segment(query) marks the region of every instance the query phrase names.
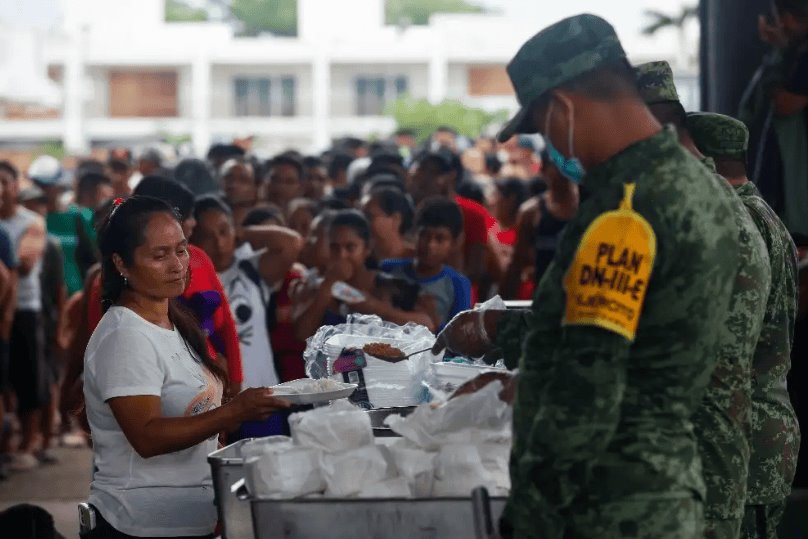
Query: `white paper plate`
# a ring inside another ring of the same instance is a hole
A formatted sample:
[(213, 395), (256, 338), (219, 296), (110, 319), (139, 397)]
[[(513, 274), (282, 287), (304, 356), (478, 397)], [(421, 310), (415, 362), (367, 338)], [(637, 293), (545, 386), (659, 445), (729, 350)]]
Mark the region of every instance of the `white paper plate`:
[(338, 399), (346, 398), (353, 394), (359, 385), (340, 382), (334, 382), (340, 384), (341, 388), (329, 391), (321, 392), (314, 392), (302, 393), (294, 389), (296, 380), (270, 387), (273, 391), (273, 396), (289, 401), (290, 403), (299, 405), (320, 403)]

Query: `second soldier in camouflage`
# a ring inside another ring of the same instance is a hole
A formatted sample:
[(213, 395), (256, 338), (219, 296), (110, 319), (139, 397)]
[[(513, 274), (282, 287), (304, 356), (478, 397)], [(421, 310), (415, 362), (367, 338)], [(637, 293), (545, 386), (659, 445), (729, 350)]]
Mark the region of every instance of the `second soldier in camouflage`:
[[(751, 412), (752, 358), (762, 329), (765, 306), (771, 282), (771, 273), (763, 240), (745, 207), (724, 178), (716, 176), (733, 208), (733, 218), (738, 236), (741, 255), (735, 272), (729, 312), (722, 325), (722, 332), (717, 353), (717, 364), (702, 402), (693, 418), (707, 491), (705, 507), (705, 537), (709, 539), (733, 539), (738, 537), (744, 513), (748, 469), (750, 458), (749, 435)], [(678, 97), (671, 69), (667, 62), (652, 62), (638, 66), (638, 87), (645, 101), (660, 120), (671, 122), (676, 128), (681, 142), (715, 174), (714, 162), (700, 153), (687, 128), (686, 116)]]
[(761, 335), (755, 350), (752, 367), (751, 456), (749, 468), (746, 507), (741, 537), (745, 539), (777, 539), (776, 529), (782, 516), (795, 473), (800, 441), (800, 429), (787, 389), (786, 378), (790, 368), (794, 326), (797, 309), (797, 263), (796, 248), (785, 226), (746, 175), (746, 159), (749, 135), (744, 123), (726, 116), (712, 113), (690, 113), (688, 117), (688, 127), (697, 145), (702, 152), (716, 161), (719, 172), (734, 186), (766, 243), (772, 278)]

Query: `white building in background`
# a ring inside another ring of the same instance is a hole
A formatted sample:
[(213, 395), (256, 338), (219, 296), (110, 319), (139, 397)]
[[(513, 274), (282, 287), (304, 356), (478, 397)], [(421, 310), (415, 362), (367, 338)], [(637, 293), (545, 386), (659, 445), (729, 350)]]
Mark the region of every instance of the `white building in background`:
[[(381, 114), (386, 102), (405, 94), (437, 103), (447, 98), (487, 109), (514, 109), (517, 105), (503, 67), (521, 44), (540, 28), (554, 21), (523, 21), (490, 14), (449, 14), (433, 16), (428, 26), (384, 26), (384, 0), (298, 0), (298, 37), (236, 37), (231, 27), (223, 23), (165, 23), (164, 0), (64, 0), (62, 31), (49, 34), (29, 65), (40, 70), (36, 95), (53, 103), (54, 86), (61, 106), (57, 118), (0, 118), (0, 144), (61, 140), (69, 152), (82, 153), (93, 147), (117, 144), (147, 144), (168, 136), (190, 136), (196, 153), (204, 155), (210, 143), (250, 134), (256, 137), (256, 147), (270, 153), (290, 146), (312, 151), (325, 148), (333, 138), (350, 134), (362, 137), (387, 135), (395, 128), (393, 120)], [(684, 102), (692, 109), (697, 105), (698, 89), (694, 67), (677, 65)], [(675, 62), (684, 56), (673, 47), (669, 54), (646, 57), (642, 43), (628, 51), (634, 63), (660, 58)], [(8, 55), (0, 51), (0, 76), (10, 71)]]

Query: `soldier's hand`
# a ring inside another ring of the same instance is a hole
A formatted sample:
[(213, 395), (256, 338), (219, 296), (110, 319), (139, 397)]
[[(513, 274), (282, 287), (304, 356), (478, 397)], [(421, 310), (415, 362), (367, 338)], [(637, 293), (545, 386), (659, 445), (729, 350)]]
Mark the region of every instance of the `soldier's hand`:
[(503, 388), (499, 395), (500, 400), (509, 404), (512, 404), (515, 397), (517, 374), (507, 371), (499, 372), (486, 372), (472, 379), (458, 387), (450, 397), (450, 400), (464, 394), (474, 393), (491, 383), (498, 380), (503, 384)]
[(494, 343), (495, 337), (496, 322), (501, 311), (474, 311), (468, 310), (457, 314), (444, 328), (438, 336), (435, 344), (432, 349), (432, 354), (438, 354), (445, 350), (470, 358), (480, 358), (494, 351), (495, 347)]

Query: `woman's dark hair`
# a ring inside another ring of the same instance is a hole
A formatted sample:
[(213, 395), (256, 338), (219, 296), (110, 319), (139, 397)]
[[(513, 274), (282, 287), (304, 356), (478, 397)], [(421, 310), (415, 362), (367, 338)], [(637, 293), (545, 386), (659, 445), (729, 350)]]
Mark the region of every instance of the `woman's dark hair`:
[(453, 238), (458, 238), (463, 231), (463, 215), (458, 205), (451, 199), (441, 196), (433, 196), (424, 200), (420, 206), (415, 219), (416, 227), (421, 228), (425, 227), (432, 228), (447, 228), (450, 232)]
[(232, 212), (228, 205), (218, 196), (214, 195), (204, 195), (196, 199), (194, 209), (194, 216), (198, 223), (202, 215), (208, 211), (217, 211), (225, 215), (232, 221)]
[(399, 214), (401, 217), (399, 228), (399, 232), (402, 236), (409, 231), (413, 223), (414, 211), (412, 202), (409, 197), (396, 187), (383, 186), (371, 189), (369, 195), (372, 200), (376, 201), (382, 211), (388, 216)]
[(282, 210), (276, 206), (264, 205), (252, 209), (247, 213), (242, 221), (241, 226), (245, 227), (264, 224), (268, 220), (273, 220), (278, 222), (282, 226), (286, 225)]
[(354, 209), (348, 209), (335, 212), (334, 216), (329, 225), (329, 233), (334, 229), (340, 227), (345, 227), (353, 229), (356, 233), (366, 244), (370, 244), (370, 227), (368, 221), (362, 213)]
[[(181, 219), (177, 212), (168, 204), (162, 200), (150, 196), (135, 195), (113, 208), (100, 228), (98, 240), (101, 257), (102, 308), (104, 312), (118, 302), (127, 285), (113, 262), (113, 255), (117, 254), (126, 266), (130, 266), (134, 260), (134, 250), (145, 242), (144, 233), (151, 218), (158, 213), (169, 215), (180, 223)], [(226, 380), (227, 374), (209, 355), (205, 336), (196, 315), (176, 299), (169, 299), (169, 318), (185, 341), (193, 350), (205, 366), (220, 380)]]
[(496, 181), (495, 186), (500, 195), (504, 198), (513, 198), (515, 203), (514, 208), (514, 217), (520, 206), (530, 197), (529, 187), (526, 181), (520, 178), (514, 177), (507, 177)]
[(157, 198), (165, 202), (175, 209), (179, 214), (180, 220), (184, 221), (188, 219), (193, 215), (194, 201), (194, 194), (186, 187), (177, 181), (161, 176), (152, 175), (144, 178), (139, 182), (133, 192), (133, 195)]
[(112, 199), (102, 202), (95, 210), (94, 209), (92, 220), (93, 229), (96, 231), (97, 236), (106, 220), (113, 206), (114, 202)]

